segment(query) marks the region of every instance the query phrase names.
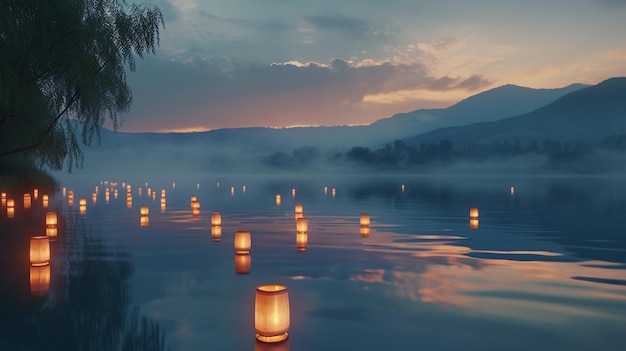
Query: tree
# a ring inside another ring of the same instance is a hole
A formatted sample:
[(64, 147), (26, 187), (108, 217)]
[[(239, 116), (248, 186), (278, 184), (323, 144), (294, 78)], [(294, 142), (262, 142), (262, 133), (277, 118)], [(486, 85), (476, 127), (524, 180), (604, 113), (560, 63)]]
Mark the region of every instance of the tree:
[(78, 140), (87, 145), (97, 136), (106, 119), (110, 119), (115, 130), (119, 127), (122, 113), (128, 111), (132, 100), (132, 93), (126, 82), (126, 69), (135, 70), (135, 58), (154, 53), (159, 43), (159, 28), (165, 25), (159, 7), (148, 8), (143, 5), (128, 5), (122, 0), (0, 0), (0, 160), (12, 155), (26, 154), (41, 165), (60, 170), (66, 161), (69, 172), (74, 165), (82, 165), (83, 156)]

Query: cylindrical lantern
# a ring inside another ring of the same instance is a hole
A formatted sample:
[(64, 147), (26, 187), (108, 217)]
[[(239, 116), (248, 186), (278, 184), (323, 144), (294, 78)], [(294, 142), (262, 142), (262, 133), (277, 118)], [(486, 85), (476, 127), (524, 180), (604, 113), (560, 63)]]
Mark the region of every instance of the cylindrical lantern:
[(514, 195), (515, 191), (515, 189), (512, 185), (510, 188), (510, 194), (513, 195)]
[(162, 196), (160, 199), (160, 203), (165, 204), (166, 202), (167, 201), (165, 196)]
[(191, 206), (192, 210), (197, 210), (195, 209), (199, 210), (200, 208), (200, 202), (196, 200), (195, 200), (191, 202)]
[(165, 202), (161, 202), (160, 207), (162, 213), (166, 211), (166, 204)]
[(199, 208), (196, 208), (192, 209), (192, 215), (195, 216), (199, 216), (200, 214), (200, 210)]
[(79, 200), (79, 206), (86, 206), (87, 204), (86, 198), (82, 197)]
[(249, 274), (251, 266), (251, 258), (250, 254), (243, 253), (243, 254), (236, 253), (234, 258), (235, 264), (235, 270), (237, 274)]
[(15, 203), (13, 199), (8, 199), (7, 202), (7, 208), (13, 208), (15, 207)]
[(1, 199), (6, 200), (7, 196), (6, 192), (2, 192), (0, 196)]
[(52, 228), (56, 227), (58, 222), (58, 220), (56, 212), (47, 212), (46, 215), (46, 226)]
[(194, 201), (198, 201), (197, 196), (191, 196), (190, 200), (192, 204)]
[(31, 206), (31, 195), (29, 194), (24, 194), (24, 208), (30, 208)]
[(328, 189), (328, 188), (326, 185), (324, 188), (324, 194), (327, 195)]
[(336, 189), (334, 188), (332, 188), (332, 191), (331, 191), (333, 199), (336, 195)]
[(127, 208), (132, 208), (132, 196), (131, 198), (127, 198), (126, 204)]
[(297, 219), (296, 224), (297, 233), (306, 233), (308, 230), (308, 223), (306, 218), (302, 217)]
[(7, 207), (6, 211), (7, 213), (7, 218), (14, 218), (15, 214), (15, 208), (13, 207)]
[(50, 272), (50, 265), (45, 265), (41, 266), (30, 266), (30, 284), (31, 294), (34, 296), (45, 296), (49, 290), (51, 273)]
[(166, 193), (165, 189), (162, 189), (161, 192), (161, 196), (163, 199), (166, 195)]
[(256, 290), (255, 309), (255, 328), (257, 340), (270, 343), (283, 341), (288, 338), (288, 333), (290, 322), (289, 299), (286, 285), (273, 284), (259, 285)]
[(303, 213), (303, 208), (302, 204), (298, 203), (295, 206), (295, 212), (296, 214), (300, 214)]
[(296, 193), (296, 189), (294, 187), (292, 190), (292, 197), (295, 197)]
[(140, 226), (143, 227), (147, 227), (149, 224), (149, 216), (140, 216)]
[(31, 238), (30, 243), (30, 261), (31, 265), (36, 266), (47, 265), (50, 261), (50, 251), (49, 238), (46, 236), (36, 236)]
[(66, 187), (63, 187), (62, 190), (62, 194), (65, 198), (66, 194)]
[(477, 219), (470, 219), (470, 229), (478, 229), (479, 227), (479, 220)]
[(212, 226), (211, 231), (212, 237), (212, 241), (217, 242), (219, 242), (221, 239), (222, 230), (221, 226)]
[(95, 192), (93, 193), (92, 194), (92, 203), (95, 204), (97, 203), (97, 193)]
[(49, 239), (51, 241), (55, 241), (57, 236), (58, 229), (55, 227), (49, 227), (47, 228), (46, 229), (46, 235)]
[(87, 206), (85, 205), (80, 205), (79, 207), (79, 211), (80, 215), (85, 215), (86, 213)]
[(370, 218), (369, 214), (361, 214), (360, 219), (360, 223), (361, 227), (369, 227), (370, 225)]
[(231, 186), (230, 192), (232, 197), (233, 195), (234, 197), (235, 191), (235, 190), (234, 186)]
[(149, 214), (149, 207), (146, 205), (142, 205), (140, 209), (140, 212), (141, 216), (148, 216)]
[(276, 205), (280, 205), (281, 203), (281, 195), (277, 194), (276, 197)]
[(360, 229), (360, 234), (362, 238), (366, 238), (370, 236), (370, 227), (363, 227), (363, 225)]
[(244, 230), (237, 230), (235, 234), (234, 243), (234, 247), (237, 253), (248, 253), (250, 249), (251, 245), (251, 240), (250, 231)]
[(308, 246), (308, 234), (305, 232), (300, 232), (296, 234), (296, 241), (297, 251), (306, 251)]
[(213, 226), (220, 226), (222, 222), (221, 219), (221, 214), (218, 212), (213, 212), (211, 218), (211, 222)]
[(38, 198), (38, 193), (39, 195), (38, 189), (34, 189), (33, 192), (33, 197), (36, 201)]
[(479, 217), (479, 212), (478, 208), (477, 208), (473, 207), (475, 208), (470, 208), (470, 212), (469, 214), (470, 218), (474, 219)]

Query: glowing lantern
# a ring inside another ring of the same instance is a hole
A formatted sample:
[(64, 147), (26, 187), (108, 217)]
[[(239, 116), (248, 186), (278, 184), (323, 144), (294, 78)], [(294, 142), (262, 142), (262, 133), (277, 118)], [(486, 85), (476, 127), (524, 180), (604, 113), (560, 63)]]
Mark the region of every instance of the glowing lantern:
[(216, 187), (219, 188), (220, 186), (220, 182), (218, 182), (220, 181), (216, 182)]
[(155, 201), (156, 197), (156, 192), (152, 192), (152, 200)]
[(296, 189), (294, 187), (292, 190), (292, 197), (295, 197), (296, 193)]
[(295, 213), (303, 213), (303, 208), (302, 204), (298, 203), (295, 206)]
[(360, 219), (360, 223), (361, 227), (369, 227), (370, 225), (370, 218), (369, 214), (361, 214)]
[(363, 225), (360, 229), (360, 234), (362, 238), (366, 238), (370, 236), (370, 227), (363, 227)]
[(172, 183), (172, 188), (175, 189), (175, 182)]
[(160, 207), (162, 213), (166, 211), (166, 204), (165, 202), (161, 202)]
[(243, 185), (242, 188), (242, 192), (245, 193), (246, 193), (246, 185)]
[(30, 266), (30, 284), (31, 294), (34, 296), (45, 296), (49, 290), (51, 273), (50, 272), (50, 265), (45, 265), (41, 266)]
[(405, 190), (405, 186), (403, 183), (401, 186), (401, 191), (404, 192)]
[[(71, 206), (69, 207), (73, 206), (74, 202), (74, 201), (73, 197), (68, 197), (68, 206)], [(108, 196), (107, 198), (107, 203), (108, 201)]]
[(99, 187), (97, 186), (95, 186), (94, 191), (96, 194), (99, 192)]
[(233, 185), (230, 190), (231, 196), (234, 196), (235, 192), (235, 189)]
[(49, 239), (50, 241), (54, 241), (56, 238), (58, 229), (55, 227), (48, 227), (50, 228), (46, 228), (46, 235)]
[(245, 253), (241, 254), (240, 253), (236, 253), (234, 258), (235, 264), (235, 270), (237, 274), (249, 274), (251, 266), (251, 258), (250, 254)]
[(194, 209), (192, 209), (192, 215), (195, 216), (199, 216), (200, 214), (200, 209), (198, 208)]
[(2, 192), (0, 195), (0, 197), (2, 200), (6, 200), (7, 199), (7, 195), (6, 192)]
[(331, 191), (333, 199), (336, 195), (336, 189), (334, 188), (332, 188), (332, 191)]
[(296, 224), (297, 233), (306, 233), (308, 230), (308, 226), (307, 219), (303, 217), (297, 219)]
[(6, 210), (7, 212), (7, 218), (14, 218), (15, 214), (15, 209), (14, 207), (10, 207), (8, 205)]
[(166, 197), (166, 193), (165, 189), (162, 189), (161, 192), (161, 198), (165, 198)]
[(142, 188), (140, 188), (142, 187), (138, 188), (138, 196), (141, 196), (142, 194)]
[(46, 215), (46, 226), (49, 228), (53, 228), (57, 227), (58, 221), (58, 220), (56, 212), (47, 212)]
[(478, 229), (479, 227), (479, 220), (477, 219), (470, 219), (470, 229)]
[(199, 191), (200, 187), (200, 185), (198, 182), (197, 184), (197, 188)]
[(114, 199), (117, 199), (118, 197), (118, 189), (114, 189)]
[(36, 236), (31, 238), (30, 243), (30, 261), (31, 265), (36, 266), (40, 266), (49, 264), (50, 260), (50, 251), (49, 238), (46, 236)]
[(82, 197), (79, 200), (79, 206), (86, 206), (87, 204), (86, 198)]
[(140, 226), (143, 227), (147, 227), (149, 224), (149, 216), (140, 216)]
[(212, 241), (217, 242), (219, 242), (221, 239), (222, 230), (221, 226), (212, 226), (211, 231), (212, 237)]
[(151, 196), (152, 192), (151, 188), (147, 188), (147, 196)]
[(281, 203), (281, 195), (277, 194), (276, 197), (276, 205), (280, 205)]
[(127, 193), (131, 193), (132, 192), (132, 188), (130, 184), (126, 185), (126, 187)]
[(25, 207), (27, 209), (31, 207), (31, 195), (29, 194), (24, 194), (24, 209)]
[(479, 217), (479, 212), (478, 208), (470, 208), (470, 215), (469, 213), (470, 218), (475, 219)]
[(66, 187), (63, 187), (62, 190), (62, 194), (65, 198), (66, 194)]
[(92, 193), (92, 203), (95, 204), (97, 203), (97, 192), (93, 192), (95, 193)]
[(147, 205), (142, 205), (140, 208), (140, 215), (143, 216), (148, 216), (149, 214), (149, 209)]
[(192, 201), (191, 206), (192, 209), (195, 210), (199, 210), (200, 208), (200, 202), (196, 200), (197, 201)]
[(212, 212), (211, 220), (212, 226), (221, 226), (222, 222), (221, 218), (221, 214), (218, 212), (214, 212), (213, 214)]
[(12, 199), (8, 199), (7, 202), (7, 208), (14, 208), (15, 206), (14, 200)]
[(259, 285), (256, 290), (255, 307), (255, 323), (256, 339), (260, 341), (270, 343), (283, 341), (288, 338), (288, 333), (290, 322), (289, 300), (287, 287), (283, 285), (273, 284)]
[(43, 195), (42, 200), (42, 204), (43, 208), (47, 208), (49, 203), (48, 195)]
[(512, 185), (510, 188), (510, 194), (513, 195), (514, 195), (515, 191), (515, 189)]
[(324, 188), (324, 193), (326, 196), (328, 192), (328, 188), (326, 185)]
[(298, 232), (296, 235), (296, 241), (297, 251), (298, 251), (302, 252), (307, 250), (308, 242), (308, 234), (305, 232)]
[(33, 192), (33, 197), (36, 201), (38, 198), (38, 193), (39, 195), (38, 189), (34, 189)]
[(246, 230), (237, 230), (235, 234), (234, 242), (234, 246), (237, 253), (248, 253), (250, 249), (251, 245), (251, 239), (250, 232)]
[(197, 196), (191, 196), (190, 202), (191, 200), (192, 204), (194, 201), (198, 201)]
[(127, 208), (132, 208), (132, 197), (127, 197), (127, 199), (126, 204)]

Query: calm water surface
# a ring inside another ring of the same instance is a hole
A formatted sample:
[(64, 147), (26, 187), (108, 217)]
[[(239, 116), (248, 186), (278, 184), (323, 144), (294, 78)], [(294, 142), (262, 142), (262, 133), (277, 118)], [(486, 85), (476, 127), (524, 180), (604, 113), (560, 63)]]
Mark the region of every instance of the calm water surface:
[[(110, 179), (117, 182), (118, 198), (112, 190), (107, 204), (103, 179), (68, 178), (62, 185), (76, 194), (73, 206), (62, 193), (51, 195), (47, 210), (42, 207), (41, 195), (25, 210), (22, 195), (0, 188), (16, 201), (14, 218), (7, 218), (6, 206), (0, 213), (0, 275), (1, 281), (0, 350), (10, 350), (318, 350), (626, 350), (626, 179), (617, 177), (394, 177), (262, 178), (230, 177), (154, 180)], [(254, 303), (256, 286), (266, 283), (286, 284), (289, 291), (291, 318), (288, 344), (263, 345), (254, 341)], [(58, 237), (51, 243), (50, 286), (32, 287), (28, 251), (30, 236), (45, 234), (45, 211), (59, 211)], [(308, 227), (306, 250), (297, 250), (294, 204), (302, 204)], [(236, 256), (233, 244), (235, 230), (250, 229), (252, 241), (249, 257)], [(221, 239), (212, 238), (211, 212), (222, 214)], [(364, 212), (371, 216), (370, 232), (360, 229), (359, 216)], [(140, 206), (149, 206), (148, 226), (140, 226)], [(189, 198), (196, 195), (200, 203), (200, 214), (193, 215)], [(470, 224), (469, 208), (480, 208), (479, 222)], [(127, 204), (124, 181), (132, 186), (132, 204)], [(86, 197), (86, 213), (80, 213), (78, 200)], [(166, 208), (160, 206), (161, 189), (166, 191)], [(154, 200), (147, 196), (148, 187), (157, 192)], [(91, 197), (96, 185), (99, 191), (94, 204)]]

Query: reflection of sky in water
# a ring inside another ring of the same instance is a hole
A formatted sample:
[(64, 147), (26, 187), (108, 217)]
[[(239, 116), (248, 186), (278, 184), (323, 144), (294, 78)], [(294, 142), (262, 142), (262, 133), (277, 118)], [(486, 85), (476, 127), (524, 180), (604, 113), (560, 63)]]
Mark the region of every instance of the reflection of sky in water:
[[(207, 179), (198, 189), (195, 181), (157, 184), (149, 184), (157, 193), (155, 201), (147, 197), (144, 183), (141, 197), (133, 184), (133, 208), (127, 208), (124, 188), (118, 197), (105, 204), (102, 190), (95, 206), (90, 201), (84, 221), (97, 230), (109, 245), (128, 248), (133, 255), (132, 301), (145, 314), (165, 327), (167, 344), (178, 350), (254, 350), (254, 293), (256, 285), (273, 282), (286, 284), (290, 290), (291, 309), (290, 350), (347, 349), (516, 349), (622, 350), (626, 343), (626, 220), (626, 182), (619, 179), (472, 179), (450, 178), (445, 180), (376, 178), (297, 181), (272, 179), (246, 181), (241, 178), (225, 179)], [(252, 238), (250, 274), (242, 275), (235, 273), (233, 237), (236, 229), (250, 229)], [(308, 223), (308, 243), (306, 252), (297, 252), (294, 204), (302, 203)], [(222, 213), (222, 241), (211, 241), (211, 212)], [(369, 236), (360, 236), (359, 215), (368, 212), (372, 218)], [(479, 229), (470, 229), (468, 212), (470, 207), (480, 207)], [(139, 227), (139, 206), (150, 206), (149, 226)], [(92, 193), (93, 183), (71, 185), (79, 198)], [(190, 196), (197, 195), (201, 204), (200, 216), (191, 215)], [(160, 211), (160, 189), (167, 190), (167, 209)], [(281, 194), (281, 205), (276, 205), (275, 194)], [(515, 196), (509, 194), (509, 185), (515, 185)], [(69, 211), (79, 211), (76, 203)], [(338, 189), (334, 198), (331, 188)]]

